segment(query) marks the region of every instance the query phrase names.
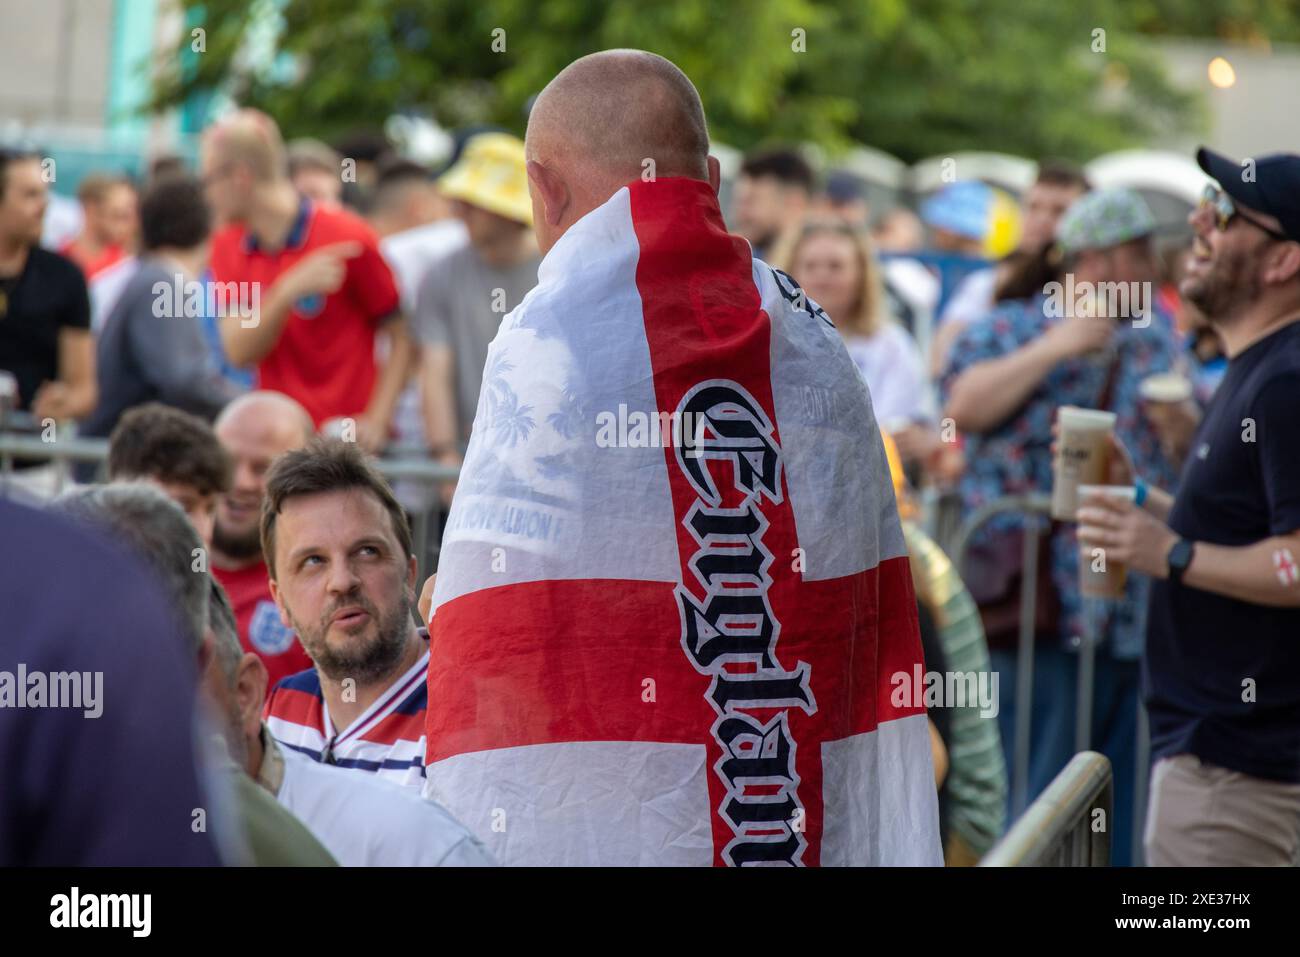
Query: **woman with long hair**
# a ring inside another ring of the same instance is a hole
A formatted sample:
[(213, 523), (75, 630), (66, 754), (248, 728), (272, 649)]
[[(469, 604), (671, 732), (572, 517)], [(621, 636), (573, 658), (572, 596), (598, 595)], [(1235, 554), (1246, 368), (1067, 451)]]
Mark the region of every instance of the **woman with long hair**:
[(879, 267), (867, 234), (838, 221), (813, 221), (805, 226), (790, 252), (791, 274), (809, 296), (828, 313), (844, 340), (847, 350), (868, 385), (876, 418), (881, 428), (892, 436), (904, 461), (924, 460), (940, 442), (935, 426), (934, 403), (920, 350), (910, 334), (889, 314)]

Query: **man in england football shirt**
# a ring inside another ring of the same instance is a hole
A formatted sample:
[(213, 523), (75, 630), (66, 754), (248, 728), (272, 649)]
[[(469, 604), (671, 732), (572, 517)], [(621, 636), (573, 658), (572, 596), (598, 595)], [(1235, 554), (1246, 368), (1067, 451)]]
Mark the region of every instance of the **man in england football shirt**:
[(279, 742), (318, 761), (381, 776), (413, 788), (423, 787), (428, 640), (413, 619), (417, 568), (405, 514), (386, 482), (355, 443), (320, 438), (277, 459), (267, 478), (262, 537), (272, 591), (284, 625), (294, 628), (316, 667), (280, 682), (267, 703), (268, 729)]
[[(285, 173), (284, 145), (274, 121), (258, 111), (244, 110), (210, 130), (204, 141), (202, 165), (207, 197), (220, 219), (228, 224), (213, 236), (210, 265), (213, 277), (211, 291), (225, 307), (219, 323), (223, 346), (232, 364), (256, 367), (258, 388), (281, 391), (304, 405), (316, 426), (342, 419), (342, 431), (372, 451), (384, 446), (396, 401), (410, 373), (412, 354), (393, 276), (379, 250), (377, 237), (367, 223), (348, 211), (319, 206), (298, 195)], [(382, 365), (375, 360), (375, 336), (382, 326), (391, 346)]]
[(271, 595), (267, 568), (262, 555), (259, 524), (267, 471), (277, 456), (303, 445), (313, 435), (308, 413), (295, 401), (279, 393), (262, 391), (244, 394), (225, 407), (213, 426), (218, 440), (229, 455), (233, 466), (230, 490), (218, 499), (212, 536), (211, 571), (231, 598), (242, 646), (262, 659), (272, 686), (281, 679), (311, 667), (313, 663), (292, 629), (284, 625)]

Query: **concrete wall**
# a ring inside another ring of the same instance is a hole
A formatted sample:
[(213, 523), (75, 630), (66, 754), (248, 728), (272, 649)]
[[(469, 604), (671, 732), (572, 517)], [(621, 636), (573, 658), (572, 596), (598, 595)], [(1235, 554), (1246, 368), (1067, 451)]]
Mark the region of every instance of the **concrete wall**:
[[(1278, 44), (1263, 48), (1217, 42), (1164, 40), (1156, 44), (1174, 83), (1202, 92), (1209, 110), (1210, 128), (1204, 139), (1205, 145), (1236, 158), (1258, 156), (1272, 152), (1300, 152), (1300, 47)], [(1210, 85), (1207, 72), (1208, 63), (1218, 55), (1228, 60), (1236, 72), (1236, 84), (1223, 90)], [(1183, 137), (1179, 143), (1160, 144), (1162, 148), (1192, 149), (1201, 143), (1199, 137)]]
[(110, 88), (116, 3), (112, 0), (3, 0), (0, 4), (0, 125), (9, 125), (16, 121), (25, 126), (57, 124), (92, 127), (103, 126)]

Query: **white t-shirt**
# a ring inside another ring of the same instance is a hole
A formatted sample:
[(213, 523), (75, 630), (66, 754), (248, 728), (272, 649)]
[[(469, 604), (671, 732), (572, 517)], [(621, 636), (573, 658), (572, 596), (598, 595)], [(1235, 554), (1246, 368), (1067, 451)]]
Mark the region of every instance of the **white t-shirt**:
[(922, 311), (928, 314), (933, 312), (938, 302), (941, 290), (941, 284), (938, 276), (920, 262), (909, 258), (892, 257), (882, 261), (883, 271), (888, 281), (899, 295), (903, 298), (916, 310)]
[[(457, 219), (444, 219), (389, 235), (380, 241), (381, 253), (393, 271), (400, 294), (401, 308), (409, 323), (414, 321), (418, 288), (431, 263), (468, 242), (468, 235), (463, 223)], [(424, 425), (418, 378), (414, 376), (399, 396), (394, 412), (393, 425), (399, 446), (422, 448), (425, 442)], [(437, 487), (421, 482), (399, 481), (394, 483), (395, 494), (403, 506), (413, 512), (424, 512), (432, 506), (437, 496)]]
[(80, 201), (50, 191), (44, 216), (41, 244), (46, 248), (56, 251), (67, 242), (75, 238), (83, 230), (84, 216)]
[(940, 327), (952, 322), (964, 327), (983, 317), (993, 309), (997, 282), (997, 271), (994, 266), (971, 273), (959, 282), (945, 307), (943, 314), (940, 318)]
[(497, 866), (483, 845), (439, 804), (421, 797), (415, 792), (379, 778), (317, 763), (288, 747), (280, 747), (284, 762), (284, 777), (276, 800), (296, 816), (343, 866)]
[(896, 322), (886, 321), (875, 335), (867, 338), (849, 333), (845, 337), (846, 349), (868, 386), (877, 422), (884, 431), (895, 431), (909, 424), (931, 422), (935, 419), (935, 405), (919, 349), (909, 333)]
[(445, 219), (389, 235), (380, 241), (380, 250), (396, 277), (404, 314), (411, 318), (414, 313), (419, 285), (430, 264), (468, 241), (468, 236), (463, 223), (455, 219)]
[(141, 265), (139, 257), (129, 256), (102, 271), (89, 282), (89, 293), (91, 304), (91, 328), (96, 336), (101, 332), (108, 316), (131, 280), (139, 270)]

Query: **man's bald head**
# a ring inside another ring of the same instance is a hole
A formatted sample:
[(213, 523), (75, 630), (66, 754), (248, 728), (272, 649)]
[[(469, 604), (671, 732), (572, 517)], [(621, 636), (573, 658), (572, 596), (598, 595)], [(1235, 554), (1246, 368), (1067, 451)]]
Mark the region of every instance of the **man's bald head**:
[(287, 175), (287, 160), (284, 144), (275, 121), (260, 111), (243, 108), (207, 130), (203, 137), (200, 164), (206, 199), (218, 223), (245, 222), (259, 203), (258, 197), (271, 192), (291, 189)]
[(605, 202), (622, 186), (646, 173), (645, 160), (652, 160), (654, 177), (685, 177), (717, 183), (716, 163), (708, 158), (708, 133), (700, 97), (693, 84), (677, 66), (661, 56), (638, 50), (610, 50), (579, 58), (559, 73), (540, 93), (530, 113), (525, 143), (539, 244), (544, 253), (575, 220)]
[(591, 171), (604, 174), (621, 185), (642, 175), (644, 159), (654, 159), (657, 176), (681, 176), (707, 180), (708, 135), (702, 104), (694, 85), (678, 67), (661, 56), (638, 50), (610, 50), (579, 58), (559, 73), (540, 93), (529, 116), (526, 144), (527, 158), (591, 166)]
[(216, 419), (213, 427), (219, 436), (223, 430), (228, 432), (233, 428), (263, 428), (284, 434), (287, 442), (291, 436), (295, 448), (306, 443), (314, 433), (314, 426), (310, 416), (302, 405), (283, 393), (266, 390), (260, 390), (243, 394), (226, 405)]
[(287, 154), (278, 126), (271, 117), (260, 111), (246, 108), (237, 111), (208, 130), (204, 138), (205, 149), (211, 152), (219, 163), (237, 163), (248, 167), (255, 180), (261, 183), (271, 182), (285, 178), (288, 174)]
[(240, 396), (225, 407), (213, 425), (217, 437), (235, 464), (231, 491), (218, 501), (213, 539), (218, 567), (242, 567), (256, 562), (261, 555), (259, 526), (261, 506), (265, 491), (265, 478), (272, 462), (286, 452), (303, 446), (313, 435), (313, 423), (305, 409), (293, 399), (278, 392), (258, 391)]

